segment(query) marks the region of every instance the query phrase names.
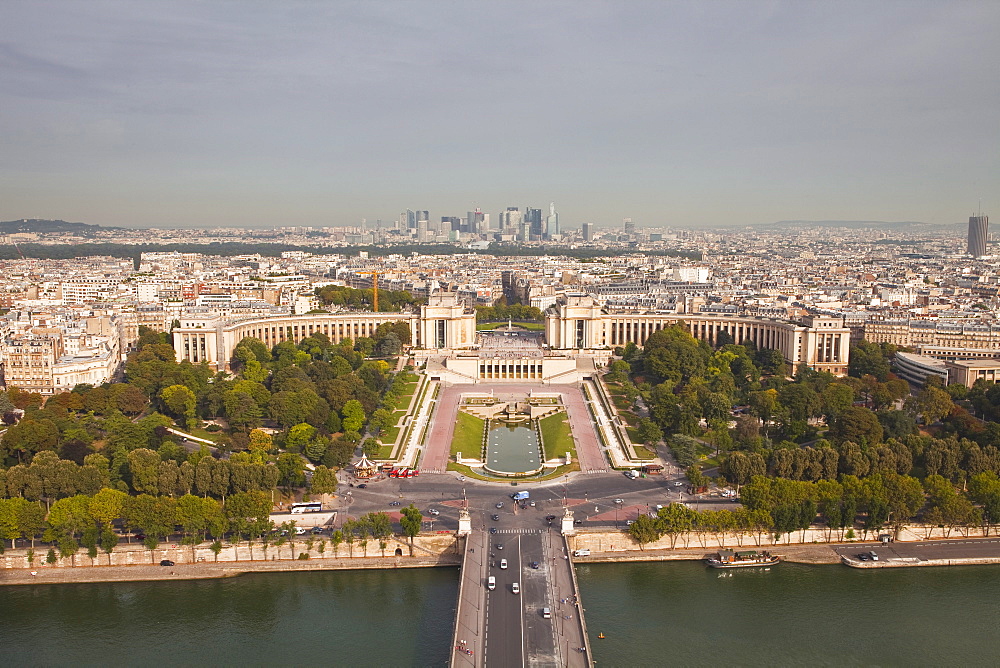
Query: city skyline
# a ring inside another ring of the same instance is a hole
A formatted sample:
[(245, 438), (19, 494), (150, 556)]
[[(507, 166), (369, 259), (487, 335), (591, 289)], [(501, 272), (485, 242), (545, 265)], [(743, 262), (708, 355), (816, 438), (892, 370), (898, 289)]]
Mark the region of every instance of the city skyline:
[(768, 4), (704, 3), (516, 3), (470, 7), (441, 2), (364, 4), (240, 4), (163, 2), (154, 4), (41, 2), (12, 4), (0, 29), (0, 83), (7, 94), (0, 126), (6, 141), (0, 168), (0, 217), (77, 220), (112, 227), (341, 226), (396, 218), (408, 206), (456, 217), (477, 208), (495, 215), (510, 205), (557, 203), (561, 228), (614, 227), (630, 216), (638, 227), (727, 227), (787, 220), (911, 220), (942, 224), (961, 223), (973, 201), (995, 211), (999, 92), (994, 79), (1000, 9), (995, 3)]

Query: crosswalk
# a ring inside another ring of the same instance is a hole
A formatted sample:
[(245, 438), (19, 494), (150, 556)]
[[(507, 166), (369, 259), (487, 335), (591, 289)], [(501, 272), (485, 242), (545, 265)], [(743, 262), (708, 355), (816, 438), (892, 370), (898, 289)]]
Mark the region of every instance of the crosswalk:
[(608, 469), (589, 469), (584, 472), (588, 474), (608, 473)]
[(542, 529), (530, 528), (497, 528), (496, 534), (538, 534), (542, 533)]

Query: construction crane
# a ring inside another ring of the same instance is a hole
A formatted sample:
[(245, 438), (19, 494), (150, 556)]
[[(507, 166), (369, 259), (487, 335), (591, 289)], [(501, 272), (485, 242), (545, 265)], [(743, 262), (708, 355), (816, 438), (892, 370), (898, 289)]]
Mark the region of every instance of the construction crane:
[(378, 295), (378, 278), (379, 272), (375, 271), (370, 271), (366, 272), (356, 272), (360, 275), (372, 275), (373, 293), (373, 312), (379, 312)]

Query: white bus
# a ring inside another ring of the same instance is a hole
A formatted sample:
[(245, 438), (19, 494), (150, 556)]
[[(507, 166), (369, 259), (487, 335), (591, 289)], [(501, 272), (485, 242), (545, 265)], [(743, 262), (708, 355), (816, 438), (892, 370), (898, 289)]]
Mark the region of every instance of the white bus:
[(312, 512), (320, 512), (323, 510), (321, 502), (302, 502), (300, 503), (293, 503), (291, 509), (291, 514), (300, 514)]

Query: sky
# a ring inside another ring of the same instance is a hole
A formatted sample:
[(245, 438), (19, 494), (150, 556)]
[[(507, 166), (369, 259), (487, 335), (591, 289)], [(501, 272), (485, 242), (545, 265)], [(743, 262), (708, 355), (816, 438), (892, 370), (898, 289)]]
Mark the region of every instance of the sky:
[(588, 222), (610, 227), (631, 216), (638, 227), (714, 227), (798, 220), (964, 221), (980, 206), (1000, 219), (1000, 1), (772, 2), (767, 1), (623, 2), (267, 1), (134, 2), (7, 0), (0, 5), (0, 220), (43, 218), (132, 227), (335, 226), (394, 219), (405, 209), (428, 210), (433, 220), (479, 208), (495, 217), (507, 206), (546, 208), (554, 201), (564, 229)]

